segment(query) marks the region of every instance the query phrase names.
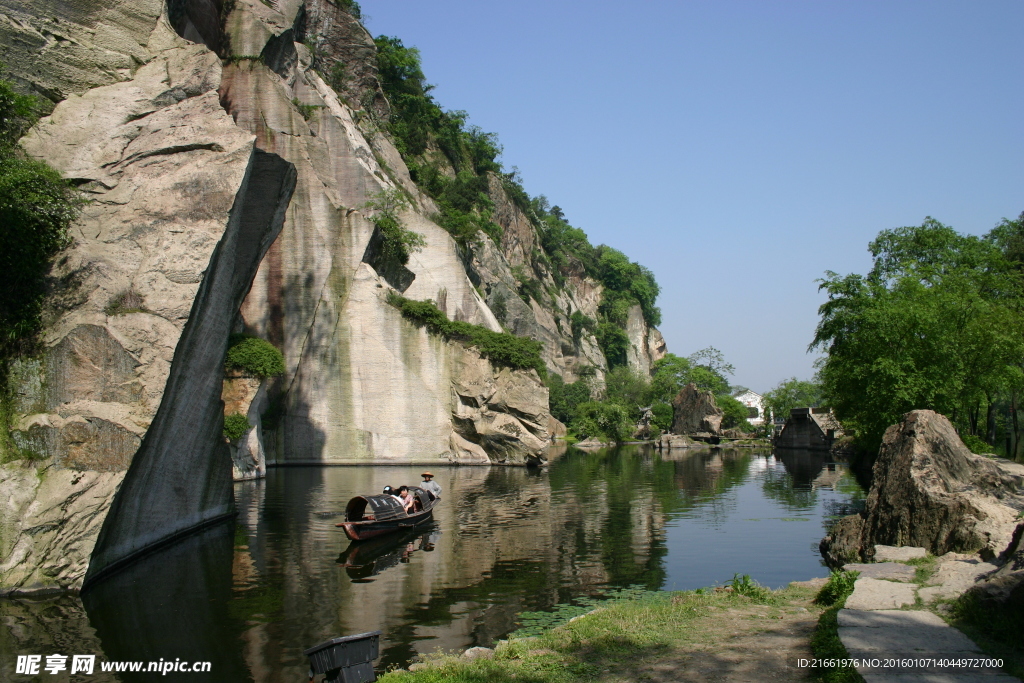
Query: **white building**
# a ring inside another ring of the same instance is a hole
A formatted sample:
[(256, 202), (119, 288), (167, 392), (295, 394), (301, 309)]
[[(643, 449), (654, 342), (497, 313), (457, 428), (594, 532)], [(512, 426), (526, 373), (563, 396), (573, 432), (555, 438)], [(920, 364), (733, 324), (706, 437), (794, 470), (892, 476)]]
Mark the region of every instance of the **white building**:
[(747, 390), (742, 393), (736, 395), (733, 397), (749, 408), (750, 415), (748, 417), (748, 422), (754, 426), (761, 425), (764, 421), (764, 406), (763, 397), (759, 394), (751, 390)]

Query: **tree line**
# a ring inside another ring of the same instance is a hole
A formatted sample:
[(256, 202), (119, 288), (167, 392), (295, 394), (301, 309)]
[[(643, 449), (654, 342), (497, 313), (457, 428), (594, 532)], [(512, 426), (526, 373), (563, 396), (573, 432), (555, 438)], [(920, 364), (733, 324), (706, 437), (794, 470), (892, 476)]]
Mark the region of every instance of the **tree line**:
[(912, 409), (931, 409), (950, 417), (974, 452), (996, 452), (1014, 458), (1020, 458), (1022, 427), (1017, 411), (1024, 392), (1024, 213), (1015, 219), (1005, 219), (983, 236), (965, 235), (929, 217), (921, 225), (882, 231), (869, 247), (873, 263), (867, 275), (828, 273), (818, 282), (829, 298), (819, 309), (820, 319), (810, 349), (826, 352), (818, 373), (823, 400), (833, 407), (846, 428), (865, 452), (876, 453), (885, 430)]

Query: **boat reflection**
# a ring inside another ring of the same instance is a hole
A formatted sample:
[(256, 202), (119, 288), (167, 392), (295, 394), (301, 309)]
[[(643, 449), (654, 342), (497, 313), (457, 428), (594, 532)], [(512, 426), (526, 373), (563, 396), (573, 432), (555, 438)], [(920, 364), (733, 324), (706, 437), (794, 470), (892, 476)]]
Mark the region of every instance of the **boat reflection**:
[(411, 555), (420, 550), (427, 552), (433, 551), (440, 534), (439, 528), (435, 525), (427, 529), (415, 529), (365, 541), (354, 541), (339, 555), (336, 562), (344, 567), (353, 584), (373, 581), (373, 577), (392, 567), (408, 562)]

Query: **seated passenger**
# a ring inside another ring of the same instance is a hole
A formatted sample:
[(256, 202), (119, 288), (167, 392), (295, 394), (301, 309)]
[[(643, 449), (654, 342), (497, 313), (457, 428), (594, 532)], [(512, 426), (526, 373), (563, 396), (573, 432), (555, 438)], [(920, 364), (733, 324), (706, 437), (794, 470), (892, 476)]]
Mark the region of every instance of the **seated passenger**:
[(398, 490), (399, 497), (407, 513), (411, 513), (413, 511), (415, 503), (415, 497), (407, 486), (401, 486)]

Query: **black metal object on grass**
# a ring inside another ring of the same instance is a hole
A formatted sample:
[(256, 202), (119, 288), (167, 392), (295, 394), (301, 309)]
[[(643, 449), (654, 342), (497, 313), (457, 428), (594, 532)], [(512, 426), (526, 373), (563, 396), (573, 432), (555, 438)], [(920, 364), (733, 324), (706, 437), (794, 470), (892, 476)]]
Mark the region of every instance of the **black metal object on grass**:
[(372, 663), (379, 655), (379, 637), (382, 631), (375, 631), (349, 636), (335, 638), (307, 650), (303, 653), (309, 658), (311, 670), (310, 679), (319, 674), (327, 674), (324, 683), (369, 683), (377, 680)]

